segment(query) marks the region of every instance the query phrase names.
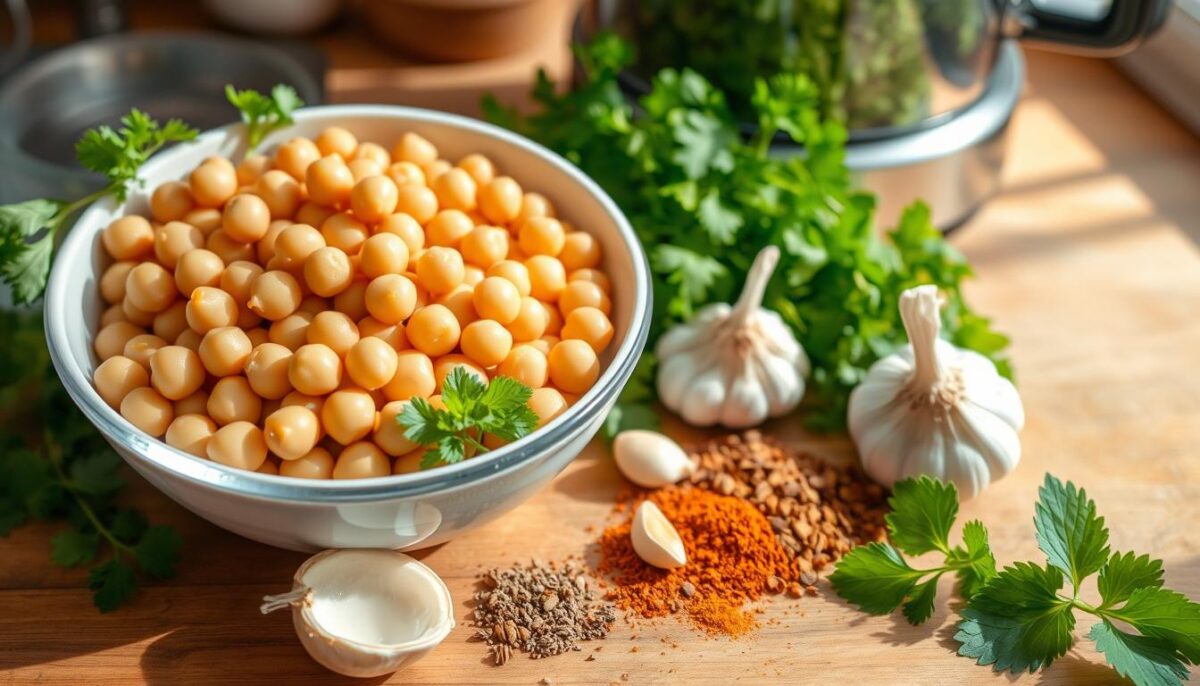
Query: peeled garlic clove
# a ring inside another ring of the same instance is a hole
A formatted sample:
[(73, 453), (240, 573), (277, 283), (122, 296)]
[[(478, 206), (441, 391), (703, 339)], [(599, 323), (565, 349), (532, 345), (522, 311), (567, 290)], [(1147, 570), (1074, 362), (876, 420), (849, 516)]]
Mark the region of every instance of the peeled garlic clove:
[(656, 504), (648, 500), (642, 502), (636, 511), (631, 530), (631, 539), (634, 550), (643, 561), (655, 567), (666, 569), (678, 568), (686, 564), (686, 553), (681, 539), (678, 533)]
[(440, 643), (454, 626), (453, 605), (449, 590), (433, 570), (407, 555), (387, 550), (327, 550), (307, 560), (295, 573), (292, 592), (264, 597), (263, 614), (291, 605), (294, 627), (301, 643), (314, 660), (334, 672), (353, 677), (372, 677), (388, 674), (421, 658)]
[(676, 483), (693, 472), (694, 466), (688, 456), (677, 443), (661, 433), (645, 430), (629, 430), (619, 433), (613, 443), (614, 460), (622, 474), (637, 485), (647, 488), (658, 488)]

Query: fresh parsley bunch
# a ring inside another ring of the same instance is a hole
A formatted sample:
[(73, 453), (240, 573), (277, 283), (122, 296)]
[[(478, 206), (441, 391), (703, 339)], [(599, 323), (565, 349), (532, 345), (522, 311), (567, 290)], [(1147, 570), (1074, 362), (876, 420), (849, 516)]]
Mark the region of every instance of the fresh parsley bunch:
[[(887, 522), (892, 544), (876, 543), (857, 548), (839, 562), (831, 580), (838, 594), (872, 614), (888, 614), (903, 603), (905, 616), (914, 625), (925, 621), (932, 613), (937, 577), (950, 570), (959, 575), (959, 594), (967, 601), (955, 638), (960, 644), (958, 653), (1001, 671), (1032, 672), (1050, 664), (1073, 646), (1077, 611), (1097, 617), (1087, 635), (1117, 672), (1140, 686), (1174, 686), (1187, 679), (1189, 665), (1200, 665), (1200, 604), (1163, 587), (1162, 562), (1141, 554), (1111, 552), (1105, 523), (1085, 491), (1046, 474), (1035, 509), (1036, 539), (1048, 562), (1017, 562), (996, 573), (983, 524), (971, 521), (964, 526), (964, 546), (949, 548), (947, 538), (958, 509), (955, 488), (924, 478), (897, 482)], [(937, 550), (945, 555), (945, 565), (929, 569), (911, 568), (900, 553), (919, 554)], [(1100, 603), (1092, 604), (1080, 599), (1084, 580), (1095, 575)]]
[(121, 460), (73, 403), (53, 371), (44, 340), (41, 317), (37, 313), (0, 311), (0, 412), (0, 537), (30, 520), (60, 520), (69, 525), (50, 540), (51, 561), (66, 568), (92, 564), (89, 579), (95, 605), (104, 613), (113, 610), (131, 597), (137, 586), (137, 570), (156, 579), (174, 575), (182, 540), (171, 526), (149, 525), (142, 513), (120, 506), (117, 501), (122, 487)]
[(443, 385), (441, 400), (444, 409), (435, 408), (426, 398), (412, 398), (396, 421), (405, 428), (405, 437), (427, 448), (421, 463), (422, 469), (459, 462), (471, 455), (488, 450), (480, 440), (485, 432), (507, 441), (513, 441), (526, 436), (538, 426), (538, 417), (528, 405), (532, 390), (520, 382), (506, 376), (498, 376), (486, 384), (460, 366), (456, 367), (448, 375)]
[(305, 105), (293, 87), (283, 84), (276, 84), (268, 96), (251, 89), (239, 90), (231, 85), (226, 85), (225, 92), (228, 101), (240, 111), (242, 120), (247, 126), (247, 150), (253, 150), (268, 135), (276, 130), (293, 124), (293, 111)]
[(11, 287), (16, 304), (35, 302), (44, 291), (56, 242), (70, 218), (87, 205), (110, 195), (123, 202), (132, 185), (138, 183), (137, 174), (140, 167), (150, 156), (168, 143), (193, 139), (198, 132), (177, 119), (172, 119), (162, 126), (141, 111), (134, 109), (122, 119), (119, 129), (102, 126), (86, 131), (76, 145), (76, 158), (84, 168), (104, 175), (107, 181), (103, 188), (73, 202), (51, 199), (35, 199), (0, 207), (0, 277)]
[[(872, 363), (906, 342), (898, 307), (899, 293), (923, 282), (937, 284), (947, 298), (944, 330), (955, 344), (989, 355), (1004, 374), (1010, 372), (1003, 353), (1008, 341), (966, 305), (959, 286), (972, 273), (963, 256), (946, 243), (921, 202), (911, 206), (885, 240), (879, 236), (873, 220), (875, 197), (854, 189), (844, 160), (846, 129), (819, 116), (820, 96), (807, 80), (789, 74), (755, 82), (750, 105), (759, 123), (756, 135), (745, 139), (725, 96), (695, 71), (664, 69), (654, 78), (651, 92), (631, 106), (618, 87), (617, 75), (633, 58), (629, 46), (610, 34), (602, 34), (590, 44), (576, 47), (584, 78), (573, 91), (561, 94), (543, 73), (532, 92), (542, 111), (525, 117), (486, 98), (484, 108), (489, 119), (540, 141), (578, 165), (615, 199), (632, 223), (650, 258), (655, 300), (651, 345), (666, 328), (689, 318), (696, 309), (713, 301), (728, 301), (744, 280), (755, 255), (768, 244), (781, 246), (783, 256), (764, 302), (791, 326), (812, 360), (816, 402), (809, 419), (818, 428), (843, 428), (848, 395)], [(653, 358), (630, 384), (606, 427), (608, 432), (653, 421)], [(770, 142), (780, 130), (805, 147), (804, 156), (771, 157)]]

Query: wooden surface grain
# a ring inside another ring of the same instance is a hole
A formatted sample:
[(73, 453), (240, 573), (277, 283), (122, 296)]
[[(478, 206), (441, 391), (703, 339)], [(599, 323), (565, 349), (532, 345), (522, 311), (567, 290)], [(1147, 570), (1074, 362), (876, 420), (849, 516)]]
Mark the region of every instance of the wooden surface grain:
[[(1022, 437), (1024, 458), (1016, 472), (964, 506), (962, 518), (984, 519), (1001, 563), (1037, 557), (1031, 518), (1037, 486), (1046, 470), (1085, 486), (1110, 524), (1114, 549), (1146, 551), (1165, 560), (1167, 585), (1200, 598), (1200, 257), (1200, 143), (1105, 63), (1031, 52), (1029, 86), (1012, 127), (1004, 192), (953, 238), (977, 266), (978, 278), (968, 287), (971, 300), (1014, 337), (1013, 354), (1029, 421)], [(285, 612), (263, 617), (257, 609), (262, 594), (283, 591), (303, 557), (242, 540), (190, 515), (138, 479), (129, 497), (154, 520), (174, 523), (187, 541), (177, 579), (143, 588), (133, 603), (107, 616), (94, 611), (81, 572), (57, 569), (48, 559), (51, 525), (26, 526), (0, 542), (0, 684), (318, 684), (363, 683), (537, 684), (679, 683), (1030, 684), (1106, 684), (1119, 682), (1085, 639), (1045, 672), (1019, 677), (997, 675), (953, 654), (953, 615), (944, 590), (932, 620), (916, 629), (895, 618), (867, 618), (830, 595), (823, 581), (821, 597), (764, 602), (762, 630), (743, 640), (707, 639), (675, 620), (618, 624), (609, 640), (585, 645), (585, 651), (538, 661), (518, 658), (502, 669), (488, 666), (482, 645), (468, 642), (467, 605), (476, 571), (533, 557), (553, 559), (584, 551), (609, 510), (619, 479), (603, 446), (595, 443), (550, 486), (516, 511), (456, 541), (416, 554), (448, 580), (460, 625), (428, 658), (389, 679), (358, 681), (340, 678), (313, 664), (296, 641)], [(851, 459), (850, 447), (839, 438), (806, 436), (784, 421), (772, 429), (830, 459)]]

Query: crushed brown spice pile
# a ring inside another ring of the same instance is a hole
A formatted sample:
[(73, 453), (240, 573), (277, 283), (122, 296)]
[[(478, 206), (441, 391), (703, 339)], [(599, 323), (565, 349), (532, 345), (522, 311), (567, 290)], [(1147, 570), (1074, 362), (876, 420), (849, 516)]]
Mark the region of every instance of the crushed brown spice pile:
[[(747, 602), (758, 598), (772, 585), (796, 582), (799, 572), (777, 540), (768, 521), (751, 503), (697, 488), (662, 488), (618, 504), (617, 511), (626, 515), (625, 520), (606, 529), (599, 540), (600, 557), (599, 571), (612, 581), (607, 596), (621, 608), (644, 617), (660, 617), (683, 609), (697, 626), (708, 632), (738, 636), (757, 626), (753, 613), (744, 609)], [(632, 514), (644, 499), (651, 499), (680, 533), (689, 562), (683, 567), (667, 571), (649, 566), (634, 552), (630, 538)]]

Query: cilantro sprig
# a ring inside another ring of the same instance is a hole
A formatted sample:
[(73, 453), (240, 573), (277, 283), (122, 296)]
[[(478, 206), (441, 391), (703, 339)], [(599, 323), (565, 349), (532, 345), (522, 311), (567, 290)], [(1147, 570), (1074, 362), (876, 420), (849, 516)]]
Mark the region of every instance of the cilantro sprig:
[(227, 83), (225, 90), (227, 100), (240, 111), (242, 120), (247, 126), (247, 150), (253, 150), (268, 135), (276, 130), (293, 124), (293, 111), (305, 105), (293, 87), (283, 84), (278, 84), (266, 95), (252, 89), (239, 90)]
[(405, 437), (427, 448), (420, 465), (423, 469), (459, 462), (469, 456), (489, 450), (479, 439), (486, 432), (506, 441), (513, 441), (526, 436), (537, 427), (538, 417), (528, 405), (533, 390), (510, 377), (498, 376), (486, 384), (460, 366), (456, 368), (446, 377), (441, 394), (442, 409), (437, 408), (424, 398), (413, 398), (395, 420), (405, 428)]
[(70, 219), (81, 209), (102, 198), (110, 195), (123, 202), (132, 186), (140, 183), (137, 174), (143, 162), (168, 143), (192, 140), (198, 132), (175, 118), (162, 125), (139, 110), (133, 109), (120, 120), (120, 127), (115, 129), (106, 125), (86, 131), (76, 145), (76, 158), (84, 168), (106, 176), (106, 185), (98, 191), (71, 202), (54, 199), (35, 199), (0, 207), (0, 278), (11, 287), (15, 303), (25, 304), (35, 302), (44, 291), (55, 246)]
[(69, 568), (91, 565), (88, 581), (96, 607), (104, 613), (115, 609), (134, 595), (139, 575), (166, 579), (174, 574), (182, 541), (171, 526), (150, 525), (140, 512), (119, 506), (118, 499), (125, 482), (121, 474), (121, 460), (68, 397), (50, 363), (42, 332), (41, 317), (35, 313), (0, 311), (0, 349), (6, 352), (0, 363), (0, 478), (0, 537), (31, 520), (57, 520), (68, 525), (50, 540), (49, 552), (52, 563)]
[[(1200, 605), (1180, 593), (1164, 588), (1162, 562), (1143, 555), (1110, 551), (1108, 529), (1085, 491), (1047, 474), (1039, 492), (1034, 521), (1038, 545), (1046, 557), (1046, 563), (1019, 561), (996, 572), (982, 524), (970, 522), (963, 528), (964, 547), (950, 548), (946, 540), (958, 508), (953, 485), (942, 485), (925, 477), (897, 482), (888, 524), (892, 545), (879, 543), (857, 548), (839, 562), (831, 579), (838, 594), (872, 614), (888, 614), (903, 603), (905, 617), (915, 625), (927, 619), (932, 610), (937, 576), (953, 569), (960, 579), (959, 594), (967, 601), (955, 638), (959, 654), (1000, 671), (1031, 672), (1049, 665), (1073, 646), (1079, 613), (1098, 619), (1086, 633), (1111, 667), (1139, 686), (1176, 686), (1188, 678), (1188, 665), (1200, 665)], [(945, 554), (946, 566), (923, 570), (914, 569), (901, 557), (900, 550), (913, 555), (938, 550)], [(1095, 576), (1100, 603), (1087, 603), (1080, 597), (1086, 581)], [(962, 559), (973, 558), (977, 563), (963, 566)]]
[[(531, 93), (541, 110), (525, 116), (487, 97), (483, 112), (492, 121), (540, 141), (576, 164), (608, 192), (629, 218), (650, 259), (655, 300), (650, 342), (707, 303), (730, 300), (758, 253), (765, 245), (779, 245), (783, 254), (764, 302), (792, 328), (813, 361), (813, 385), (819, 402), (811, 404), (809, 423), (824, 430), (844, 427), (849, 391), (861, 381), (870, 365), (907, 342), (897, 305), (900, 292), (921, 283), (936, 283), (948, 300), (943, 328), (954, 344), (988, 355), (1007, 376), (1010, 372), (1004, 353), (1008, 340), (965, 304), (960, 284), (972, 274), (964, 257), (943, 240), (923, 203), (911, 205), (885, 239), (874, 225), (875, 197), (855, 189), (845, 162), (846, 128), (821, 118), (821, 93), (802, 77), (786, 75), (755, 81), (749, 103), (733, 103), (696, 71), (664, 69), (653, 78), (651, 91), (631, 106), (618, 85), (618, 73), (633, 60), (630, 46), (611, 34), (601, 34), (589, 44), (575, 47), (584, 74), (577, 86), (563, 93), (542, 73)], [(648, 354), (646, 372), (635, 377), (605, 427), (606, 435), (646, 423), (652, 415), (654, 358)], [(770, 156), (771, 140), (780, 131), (804, 147), (805, 155)], [(743, 135), (734, 109), (747, 106), (760, 130), (749, 140)]]

